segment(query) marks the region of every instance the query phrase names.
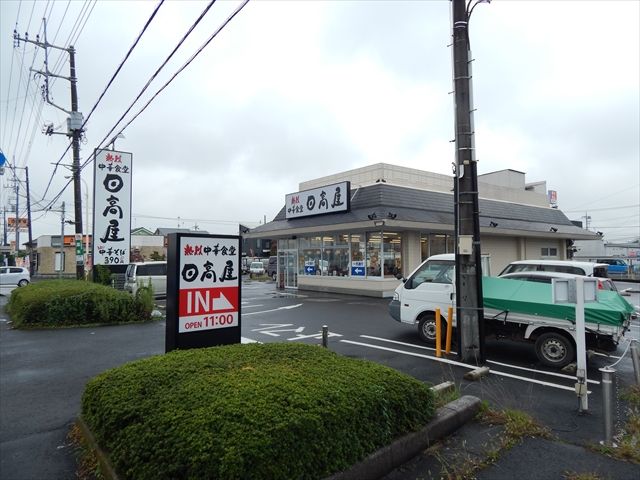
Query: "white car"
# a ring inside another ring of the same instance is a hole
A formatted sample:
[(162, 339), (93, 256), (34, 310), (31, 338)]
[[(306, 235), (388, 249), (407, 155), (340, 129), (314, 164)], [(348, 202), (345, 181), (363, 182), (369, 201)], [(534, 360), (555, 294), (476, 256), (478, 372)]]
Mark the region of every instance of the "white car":
[(263, 262), (259, 261), (258, 261), (250, 263), (249, 272), (252, 275), (263, 275), (265, 274), (265, 270)]
[(9, 267), (0, 267), (0, 286), (17, 286), (22, 287), (28, 285), (30, 282), (30, 274), (28, 268), (11, 266)]

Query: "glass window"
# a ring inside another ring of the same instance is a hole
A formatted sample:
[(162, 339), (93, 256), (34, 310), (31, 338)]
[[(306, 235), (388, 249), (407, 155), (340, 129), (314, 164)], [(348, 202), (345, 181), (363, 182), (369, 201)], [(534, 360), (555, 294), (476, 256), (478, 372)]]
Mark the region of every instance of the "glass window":
[(382, 234), (378, 232), (367, 233), (366, 253), (366, 270), (367, 276), (372, 276), (377, 277), (381, 276), (381, 246)]
[(394, 278), (401, 273), (402, 268), (401, 249), (401, 234), (389, 232), (385, 232), (383, 235), (383, 255), (384, 259), (383, 266), (383, 276), (386, 278)]
[(447, 253), (447, 248), (446, 235), (442, 234), (435, 234), (430, 236), (430, 256)]
[(350, 237), (351, 243), (350, 242), (351, 250), (351, 265), (352, 269), (351, 274), (356, 277), (364, 277), (366, 274), (366, 264), (365, 260), (366, 252), (366, 245), (364, 240), (365, 236), (364, 234), (355, 234)]
[(298, 269), (300, 275), (320, 275), (323, 270), (326, 272), (326, 265), (322, 260), (322, 237), (319, 236), (315, 237), (306, 237), (298, 239), (300, 243), (299, 254), (299, 264)]
[(349, 249), (348, 236), (342, 235), (325, 235), (323, 238), (322, 265), (322, 275), (333, 276), (348, 276), (349, 272)]
[(421, 265), (421, 267), (405, 282), (406, 288), (413, 289), (426, 282), (452, 284), (455, 280), (455, 262), (443, 260), (432, 260)]
[(420, 238), (421, 258), (422, 261), (426, 260), (430, 255), (429, 246), (429, 235), (427, 234), (421, 234)]

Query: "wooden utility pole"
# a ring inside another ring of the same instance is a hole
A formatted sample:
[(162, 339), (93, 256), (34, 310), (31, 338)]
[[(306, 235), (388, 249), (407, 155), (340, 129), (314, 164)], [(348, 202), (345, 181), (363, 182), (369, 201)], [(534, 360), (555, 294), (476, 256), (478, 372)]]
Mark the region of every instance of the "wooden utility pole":
[(466, 0), (452, 0), (453, 38), (453, 59), (455, 106), (455, 134), (456, 160), (454, 193), (455, 197), (456, 313), (458, 344), (458, 355), (462, 362), (480, 364), (484, 362), (484, 319), (482, 289), (481, 252), (479, 229), (479, 216), (477, 174), (475, 151), (471, 76), (471, 63), (468, 30), (469, 13)]

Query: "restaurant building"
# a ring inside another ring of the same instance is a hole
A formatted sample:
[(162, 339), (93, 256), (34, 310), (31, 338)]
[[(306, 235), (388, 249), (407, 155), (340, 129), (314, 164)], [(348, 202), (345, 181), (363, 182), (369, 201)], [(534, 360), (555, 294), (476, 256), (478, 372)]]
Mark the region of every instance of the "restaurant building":
[[(279, 287), (386, 297), (391, 296), (399, 283), (397, 275), (407, 275), (425, 259), (431, 255), (454, 252), (454, 210), (453, 177), (409, 168), (381, 163), (300, 183), (298, 192), (285, 195), (285, 204), (272, 221), (253, 229), (244, 236), (248, 238), (267, 238), (277, 241)], [(597, 238), (596, 234), (575, 225), (558, 209), (551, 206), (545, 182), (525, 183), (525, 173), (512, 170), (503, 170), (478, 176), (482, 265), (483, 275), (497, 275), (510, 261), (526, 259), (568, 259), (573, 241)]]

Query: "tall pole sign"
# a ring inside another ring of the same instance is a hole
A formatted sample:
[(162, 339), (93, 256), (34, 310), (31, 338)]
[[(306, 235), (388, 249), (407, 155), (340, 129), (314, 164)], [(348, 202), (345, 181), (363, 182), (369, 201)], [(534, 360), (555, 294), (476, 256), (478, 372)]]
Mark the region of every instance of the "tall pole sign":
[(93, 265), (103, 265), (107, 266), (129, 264), (131, 244), (131, 203), (132, 181), (132, 154), (110, 150), (95, 150), (94, 168)]
[(167, 312), (165, 346), (165, 351), (239, 343), (241, 338), (241, 312), (240, 308), (241, 294), (241, 236), (236, 236), (176, 233), (168, 235), (167, 295)]

